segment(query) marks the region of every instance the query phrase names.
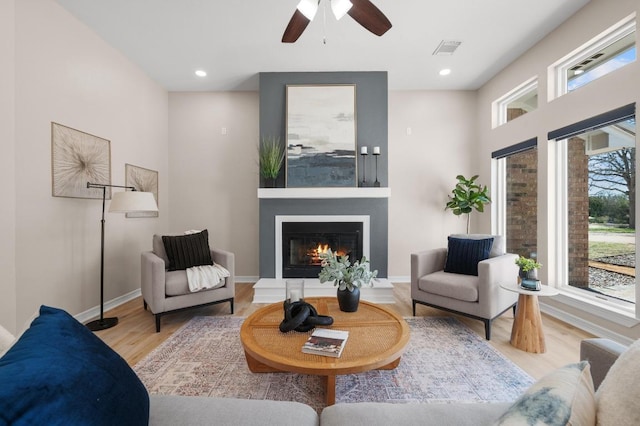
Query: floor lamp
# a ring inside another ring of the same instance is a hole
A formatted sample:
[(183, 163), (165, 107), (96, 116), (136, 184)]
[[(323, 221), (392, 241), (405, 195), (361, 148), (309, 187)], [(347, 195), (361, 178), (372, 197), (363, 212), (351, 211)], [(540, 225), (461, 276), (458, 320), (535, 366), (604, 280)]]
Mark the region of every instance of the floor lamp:
[[(92, 331), (104, 330), (115, 326), (118, 322), (118, 317), (104, 318), (104, 251), (105, 217), (106, 188), (125, 188), (124, 192), (117, 192), (113, 194), (109, 209), (109, 212), (156, 212), (158, 209), (153, 193), (136, 191), (135, 187), (93, 183), (87, 182), (87, 188), (93, 188), (102, 189), (102, 207), (101, 230), (101, 251), (100, 274), (100, 318), (85, 324)], [(125, 191), (128, 189), (132, 191)]]

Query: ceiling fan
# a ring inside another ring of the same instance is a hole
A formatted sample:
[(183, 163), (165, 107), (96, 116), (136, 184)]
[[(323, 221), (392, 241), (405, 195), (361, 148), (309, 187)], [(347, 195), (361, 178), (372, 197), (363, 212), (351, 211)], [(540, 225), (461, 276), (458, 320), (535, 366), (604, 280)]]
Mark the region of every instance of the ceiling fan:
[[(390, 29), (392, 25), (386, 16), (373, 4), (368, 0), (329, 0), (331, 3), (331, 8), (337, 20), (341, 19), (345, 14), (349, 14), (355, 21), (374, 34), (381, 36)], [(308, 25), (313, 19), (318, 9), (321, 0), (301, 0), (286, 28), (282, 38), (282, 43), (293, 43), (297, 41)]]

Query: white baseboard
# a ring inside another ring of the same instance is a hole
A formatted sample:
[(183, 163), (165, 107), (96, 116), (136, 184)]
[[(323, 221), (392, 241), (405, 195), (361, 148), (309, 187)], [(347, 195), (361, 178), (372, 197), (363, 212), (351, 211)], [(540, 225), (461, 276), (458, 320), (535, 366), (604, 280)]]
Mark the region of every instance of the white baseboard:
[(632, 344), (635, 340), (628, 337), (612, 331), (606, 328), (564, 311), (548, 304), (540, 303), (540, 307), (542, 312), (571, 325), (599, 337), (607, 338), (627, 346)]
[(259, 279), (259, 277), (257, 276), (236, 276), (235, 278), (235, 282), (238, 283), (256, 283)]
[(396, 283), (410, 283), (411, 281), (410, 276), (392, 276), (388, 277), (388, 280), (395, 284)]
[[(105, 302), (104, 307), (105, 312), (116, 307), (121, 305), (140, 296), (141, 296), (141, 289), (136, 289), (136, 290), (118, 297), (109, 301)], [(79, 321), (79, 322), (84, 323), (95, 318), (98, 318), (100, 314), (100, 306), (98, 305), (78, 314), (73, 317)]]

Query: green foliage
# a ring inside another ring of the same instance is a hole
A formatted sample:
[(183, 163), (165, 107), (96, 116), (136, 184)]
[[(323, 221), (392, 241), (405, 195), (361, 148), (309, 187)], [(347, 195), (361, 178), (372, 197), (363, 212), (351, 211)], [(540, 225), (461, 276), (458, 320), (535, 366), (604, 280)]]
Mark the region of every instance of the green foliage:
[(342, 256), (338, 256), (330, 250), (325, 253), (319, 254), (322, 261), (322, 269), (319, 275), (320, 282), (323, 283), (329, 281), (333, 281), (335, 286), (339, 286), (340, 291), (347, 289), (351, 291), (364, 285), (373, 285), (371, 281), (377, 277), (378, 270), (370, 271), (369, 266), (369, 262), (364, 256), (362, 259), (351, 264), (347, 255)]
[(527, 272), (532, 270), (541, 268), (542, 265), (535, 260), (534, 259), (526, 258), (522, 256), (519, 256), (519, 258), (515, 260), (515, 264), (519, 266), (519, 267), (523, 272)]
[(263, 137), (259, 149), (259, 167), (261, 176), (267, 179), (276, 179), (282, 166), (284, 159), (284, 145), (280, 143), (279, 137)]
[(624, 195), (596, 195), (589, 197), (589, 215), (592, 221), (598, 223), (602, 223), (606, 222), (610, 223), (629, 224), (629, 198)]
[[(446, 205), (445, 210), (450, 208), (455, 215), (469, 214), (474, 210), (480, 212), (484, 212), (484, 205), (491, 202), (488, 192), (487, 186), (482, 186), (476, 183), (478, 174), (468, 179), (461, 175), (456, 176), (458, 182), (452, 192), (453, 196), (449, 195), (449, 200)], [(467, 234), (469, 231), (469, 216), (467, 222)]]

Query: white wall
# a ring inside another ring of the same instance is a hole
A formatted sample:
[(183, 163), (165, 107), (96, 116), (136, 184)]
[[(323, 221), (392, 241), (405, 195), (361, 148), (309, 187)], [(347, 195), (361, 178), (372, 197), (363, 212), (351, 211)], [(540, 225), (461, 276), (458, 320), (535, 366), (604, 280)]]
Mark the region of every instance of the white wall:
[(101, 200), (51, 197), (51, 141), (50, 126), (52, 121), (110, 140), (112, 184), (124, 184), (124, 164), (128, 163), (160, 171), (160, 217), (156, 219), (125, 219), (123, 215), (106, 213), (105, 297), (107, 301), (135, 290), (140, 286), (140, 252), (151, 247), (151, 235), (168, 225), (168, 169), (167, 92), (52, 0), (30, 0), (15, 2), (15, 38), (16, 46), (15, 73), (15, 202), (16, 327), (20, 327), (42, 304), (57, 306), (76, 314), (99, 305), (99, 277)]
[[(545, 280), (554, 260), (548, 254), (556, 239), (548, 218), (555, 213), (555, 208), (549, 196), (549, 174), (553, 167), (549, 160), (551, 144), (546, 140), (548, 132), (624, 105), (635, 102), (640, 104), (640, 60), (551, 102), (547, 102), (547, 67), (633, 12), (640, 12), (640, 3), (636, 0), (592, 0), (589, 4), (489, 82), (478, 92), (478, 133), (479, 141), (477, 157), (482, 159), (480, 173), (489, 176), (491, 168), (490, 156), (493, 151), (534, 137), (538, 138), (538, 254), (545, 268), (541, 271)], [(491, 130), (491, 102), (526, 80), (537, 75), (539, 79), (539, 94), (538, 109), (495, 129)], [(608, 329), (623, 336), (640, 337), (640, 327), (628, 328), (597, 318), (590, 313), (570, 308), (546, 298), (548, 303), (559, 307), (577, 318)], [(489, 226), (489, 218), (487, 214), (484, 225)]]
[[(396, 279), (407, 279), (410, 275), (410, 253), (445, 246), (447, 235), (459, 232), (466, 233), (466, 216), (457, 217), (444, 209), (449, 194), (457, 182), (456, 175), (462, 174), (468, 177), (476, 173), (469, 152), (476, 142), (476, 92), (450, 91), (392, 91), (389, 95), (389, 184), (392, 194), (389, 203), (389, 277)], [(484, 172), (479, 181), (486, 184), (490, 184), (490, 174)]]
[(15, 149), (15, 38), (14, 34), (15, 26), (15, 0), (0, 0), (0, 57), (3, 58), (0, 68), (0, 147), (2, 151), (0, 158), (0, 211), (0, 270), (2, 274), (0, 281), (0, 325), (15, 333), (16, 323), (16, 301), (15, 256), (14, 252), (15, 244), (15, 213), (16, 209), (15, 196), (15, 169), (14, 165)]
[(236, 259), (236, 275), (242, 277), (258, 277), (258, 204), (257, 193), (258, 179), (257, 152), (259, 129), (259, 98), (257, 92), (223, 92), (219, 93), (169, 93), (169, 131), (170, 231), (179, 232), (190, 229), (209, 229), (210, 245), (234, 252)]

